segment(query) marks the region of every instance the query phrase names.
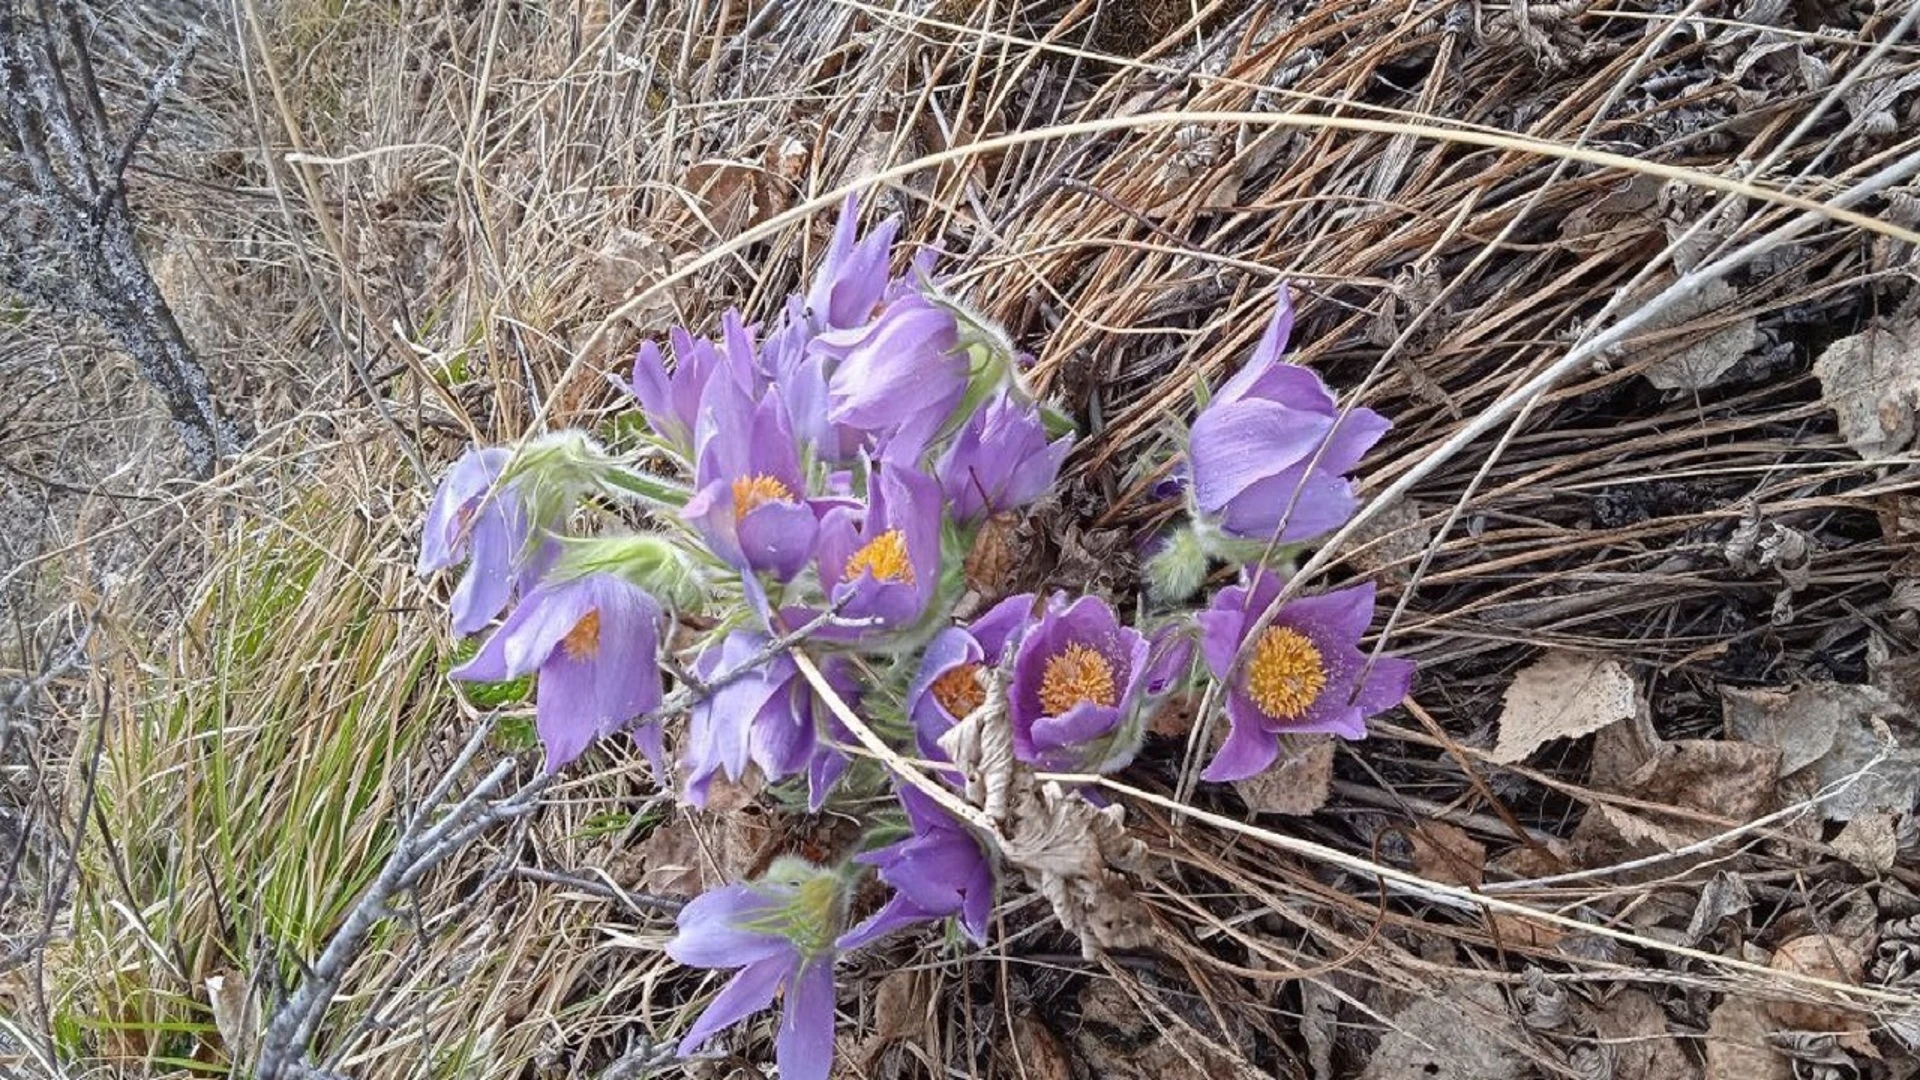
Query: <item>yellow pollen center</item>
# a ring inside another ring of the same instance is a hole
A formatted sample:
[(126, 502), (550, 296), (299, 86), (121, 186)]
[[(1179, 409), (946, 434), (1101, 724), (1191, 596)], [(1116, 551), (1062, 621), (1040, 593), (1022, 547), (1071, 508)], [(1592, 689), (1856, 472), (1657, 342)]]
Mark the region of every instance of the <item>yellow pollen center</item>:
[(909, 558), (904, 531), (894, 528), (883, 533), (860, 548), (849, 560), (842, 579), (849, 582), (857, 580), (863, 571), (870, 571), (876, 580), (882, 582), (896, 582), (911, 585), (915, 583), (915, 575)]
[(976, 676), (983, 665), (975, 662), (967, 662), (955, 667), (934, 680), (930, 688), (935, 700), (953, 717), (963, 719), (980, 707), (985, 701), (985, 690), (980, 684)]
[(570, 659), (580, 661), (592, 659), (597, 655), (600, 642), (600, 615), (598, 609), (592, 609), (562, 639), (561, 645)]
[(1290, 628), (1270, 627), (1258, 639), (1246, 671), (1246, 691), (1260, 710), (1272, 718), (1283, 720), (1299, 719), (1314, 703), (1328, 681), (1321, 652), (1306, 636)]
[(1116, 681), (1112, 665), (1106, 657), (1094, 649), (1075, 642), (1046, 661), (1040, 682), (1039, 699), (1046, 716), (1059, 716), (1081, 702), (1089, 702), (1110, 707), (1117, 703)]
[(794, 501), (793, 492), (781, 481), (769, 475), (761, 474), (735, 479), (732, 484), (734, 510), (737, 517), (743, 517), (760, 506), (775, 502), (789, 503)]

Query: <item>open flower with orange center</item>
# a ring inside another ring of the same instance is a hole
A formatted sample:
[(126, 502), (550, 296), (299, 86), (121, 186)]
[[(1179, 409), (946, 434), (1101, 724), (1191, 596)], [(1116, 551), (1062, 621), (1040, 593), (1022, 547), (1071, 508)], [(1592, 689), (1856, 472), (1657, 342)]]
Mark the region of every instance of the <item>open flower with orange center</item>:
[(867, 505), (834, 506), (821, 519), (818, 548), (818, 567), (822, 583), (845, 618), (874, 620), (876, 632), (905, 629), (920, 622), (940, 584), (942, 508), (940, 488), (933, 479), (903, 465), (875, 463), (869, 475)]
[(1277, 758), (1281, 733), (1333, 733), (1351, 741), (1366, 737), (1365, 718), (1397, 705), (1407, 693), (1416, 666), (1411, 661), (1389, 657), (1370, 658), (1358, 645), (1373, 616), (1375, 592), (1372, 583), (1288, 601), (1257, 635), (1251, 632), (1256, 621), (1278, 596), (1283, 585), (1275, 573), (1257, 569), (1243, 584), (1222, 589), (1207, 610), (1198, 614), (1203, 655), (1213, 676), (1228, 683), (1227, 710), (1232, 730), (1202, 778), (1212, 781), (1240, 780), (1265, 770)]
[(1084, 596), (1069, 604), (1063, 592), (1050, 598), (1045, 613), (1020, 642), (1014, 661), (1009, 707), (1015, 757), (1050, 770), (1108, 773), (1130, 762), (1141, 741), (1144, 728), (1139, 714), (1149, 657), (1149, 641), (1137, 630), (1121, 625), (1112, 608), (1096, 596)]
[(696, 427), (696, 492), (683, 511), (714, 553), (743, 573), (770, 572), (783, 581), (791, 579), (811, 558), (818, 525), (814, 508), (808, 499), (788, 409), (777, 389), (767, 389), (756, 400), (745, 387), (730, 378), (714, 379), (707, 387)]
[[(566, 580), (546, 582), (529, 592), (471, 660), (450, 673), (456, 679), (493, 683), (536, 674), (536, 727), (547, 752), (547, 769), (554, 772), (580, 754), (593, 738), (627, 727), (661, 705), (664, 690), (657, 659), (662, 609), (651, 595), (615, 574), (597, 573)], [(660, 724), (654, 720), (635, 730), (635, 739), (659, 772), (661, 751)]]
[(922, 755), (931, 761), (947, 760), (937, 741), (947, 730), (985, 702), (984, 670), (1001, 664), (1008, 644), (1016, 640), (1032, 621), (1035, 596), (1029, 593), (1006, 598), (967, 626), (942, 629), (927, 645), (920, 667), (908, 690), (906, 704)]

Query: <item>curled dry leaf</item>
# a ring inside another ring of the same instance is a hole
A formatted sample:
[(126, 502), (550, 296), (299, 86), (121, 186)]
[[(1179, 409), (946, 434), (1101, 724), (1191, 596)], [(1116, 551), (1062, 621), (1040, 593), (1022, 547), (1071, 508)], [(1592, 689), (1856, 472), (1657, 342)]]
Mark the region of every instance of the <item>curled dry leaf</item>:
[[(1835, 934), (1809, 934), (1786, 942), (1775, 951), (1769, 965), (1774, 970), (1849, 985), (1858, 985), (1865, 971), (1865, 960), (1861, 952), (1847, 939)], [(1801, 1031), (1838, 1031), (1859, 1026), (1869, 1021), (1865, 1014), (1819, 1000), (1767, 1001), (1765, 1009), (1778, 1026)]]
[(1615, 1080), (1698, 1080), (1702, 1071), (1669, 1027), (1666, 1012), (1650, 993), (1642, 989), (1629, 987), (1599, 1003), (1586, 1006), (1585, 1015), (1592, 1027), (1596, 1040), (1611, 1048)]
[(1696, 326), (1653, 347), (1663, 355), (1646, 369), (1646, 378), (1659, 390), (1700, 390), (1712, 387), (1738, 362), (1762, 343), (1757, 321), (1749, 315), (1726, 321), (1725, 314), (1737, 305), (1738, 297), (1731, 285), (1716, 279), (1689, 299), (1673, 305), (1649, 324), (1648, 332), (1664, 331), (1692, 324)]
[(1787, 690), (1722, 688), (1724, 723), (1732, 737), (1780, 749), (1780, 777), (1798, 779), (1803, 773), (1813, 790), (1829, 790), (1818, 811), (1828, 820), (1847, 821), (1867, 812), (1900, 813), (1911, 808), (1920, 785), (1920, 735), (1897, 701), (1876, 686), (1846, 684), (1814, 684)]
[(1281, 739), (1281, 756), (1274, 767), (1251, 778), (1233, 783), (1235, 789), (1252, 812), (1299, 816), (1311, 814), (1324, 806), (1329, 796), (1335, 750), (1334, 735), (1283, 735)]
[(1080, 938), (1084, 955), (1091, 961), (1109, 950), (1136, 948), (1151, 944), (1152, 937), (1144, 909), (1123, 873), (1140, 869), (1145, 861), (1145, 846), (1126, 832), (1123, 808), (1117, 804), (1098, 809), (1053, 781), (1039, 785), (1024, 766), (1019, 766), (1001, 849), (1008, 863), (1021, 871), (1030, 886), (1047, 899), (1065, 928)]
[(1524, 1041), (1501, 993), (1488, 983), (1461, 982), (1435, 988), (1432, 994), (1417, 999), (1390, 1019), (1388, 1030), (1362, 1074), (1365, 1080), (1517, 1080), (1532, 1073), (1519, 1047)]
[(1635, 715), (1640, 705), (1639, 687), (1630, 673), (1616, 661), (1587, 654), (1552, 650), (1518, 673), (1504, 696), (1497, 741), (1490, 757), (1498, 763), (1519, 763), (1550, 740), (1588, 735)]
[(1413, 870), (1429, 881), (1477, 888), (1483, 883), (1487, 853), (1485, 845), (1475, 840), (1466, 830), (1443, 821), (1432, 820), (1421, 823), (1411, 833)]
[(1792, 1072), (1788, 1060), (1773, 1049), (1767, 1037), (1777, 1029), (1762, 1003), (1742, 995), (1730, 995), (1712, 1012), (1706, 1037), (1706, 1080), (1791, 1080)]
[(1920, 406), (1920, 320), (1909, 319), (1896, 321), (1877, 321), (1862, 332), (1830, 344), (1817, 359), (1813, 369), (1821, 384), (1823, 400), (1834, 410), (1841, 434), (1858, 455), (1870, 459), (1898, 452), (1912, 443), (1916, 430), (1916, 408)]
[[(1598, 790), (1733, 822), (1747, 822), (1763, 813), (1774, 801), (1781, 753), (1773, 747), (1728, 740), (1685, 740), (1666, 742), (1638, 724), (1612, 727), (1595, 739), (1590, 785)], [(1639, 855), (1686, 846), (1723, 831), (1724, 827), (1684, 817), (1597, 803), (1575, 829), (1575, 844), (1594, 863), (1619, 861), (1621, 854)]]

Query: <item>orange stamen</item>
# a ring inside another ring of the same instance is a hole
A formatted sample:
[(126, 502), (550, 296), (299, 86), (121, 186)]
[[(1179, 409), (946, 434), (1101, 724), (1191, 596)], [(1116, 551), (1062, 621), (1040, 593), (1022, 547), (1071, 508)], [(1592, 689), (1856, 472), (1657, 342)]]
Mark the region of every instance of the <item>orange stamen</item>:
[(842, 580), (850, 582), (857, 580), (863, 572), (870, 572), (877, 581), (915, 584), (915, 574), (908, 553), (904, 531), (894, 528), (883, 533), (855, 552), (846, 565)]
[(571, 660), (580, 661), (593, 659), (598, 653), (600, 642), (600, 615), (598, 609), (592, 609), (562, 638), (561, 646)]
[(737, 517), (743, 517), (760, 506), (773, 502), (790, 503), (795, 501), (793, 492), (781, 481), (769, 475), (761, 474), (735, 479), (732, 484), (734, 510)]
[(1298, 631), (1284, 627), (1270, 627), (1258, 638), (1246, 674), (1246, 691), (1256, 706), (1270, 718), (1295, 721), (1307, 712), (1327, 684), (1327, 676), (1322, 655), (1312, 641)]
[(953, 717), (963, 719), (976, 710), (985, 702), (986, 693), (977, 676), (983, 665), (976, 662), (967, 662), (953, 668), (935, 679), (930, 688), (936, 701)]
[(1073, 643), (1045, 662), (1038, 696), (1044, 712), (1051, 716), (1062, 715), (1081, 702), (1092, 702), (1098, 705), (1111, 707), (1117, 703), (1117, 689), (1113, 666), (1103, 654), (1083, 644)]

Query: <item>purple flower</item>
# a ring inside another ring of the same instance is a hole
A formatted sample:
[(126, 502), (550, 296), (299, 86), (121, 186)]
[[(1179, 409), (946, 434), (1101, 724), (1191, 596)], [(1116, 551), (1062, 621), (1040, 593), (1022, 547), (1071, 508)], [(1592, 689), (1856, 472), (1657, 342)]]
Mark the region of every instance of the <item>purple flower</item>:
[(1279, 309), (1249, 363), (1225, 384), (1193, 423), (1189, 449), (1193, 496), (1200, 515), (1234, 538), (1290, 543), (1310, 539), (1335, 529), (1350, 517), (1357, 505), (1345, 476), (1391, 425), (1372, 409), (1356, 408), (1342, 419), (1338, 403), (1313, 370), (1279, 361), (1293, 322), (1292, 306), (1283, 286)]
[[(647, 715), (661, 704), (663, 689), (657, 656), (662, 610), (652, 596), (617, 575), (598, 573), (562, 581), (544, 583), (529, 593), (472, 659), (450, 674), (460, 680), (496, 682), (536, 673), (536, 728), (546, 748), (548, 772), (556, 771), (579, 755), (593, 738), (609, 733)], [(657, 720), (638, 729), (634, 736), (660, 775), (661, 737)]]
[(742, 572), (769, 571), (782, 581), (792, 578), (812, 556), (817, 523), (814, 510), (805, 497), (805, 483), (787, 409), (777, 389), (768, 389), (756, 404), (743, 387), (718, 382), (709, 388), (696, 428), (696, 493), (682, 512), (714, 552)]
[(960, 916), (962, 928), (976, 944), (985, 944), (987, 920), (993, 906), (994, 878), (992, 866), (978, 839), (927, 795), (909, 784), (899, 785), (899, 796), (913, 832), (908, 838), (856, 857), (856, 861), (877, 867), (879, 877), (896, 891), (876, 913), (836, 941), (836, 947), (845, 952), (860, 947), (913, 923)]
[(832, 239), (806, 296), (806, 309), (811, 326), (820, 331), (848, 330), (860, 327), (872, 320), (888, 288), (890, 248), (901, 221), (898, 215), (889, 217), (863, 238), (858, 238), (858, 194), (847, 195)]
[[(1284, 733), (1333, 733), (1351, 741), (1366, 737), (1365, 718), (1395, 706), (1406, 696), (1416, 666), (1409, 660), (1385, 657), (1369, 660), (1357, 646), (1372, 617), (1375, 591), (1372, 583), (1288, 601), (1256, 639), (1248, 641), (1251, 626), (1278, 596), (1282, 586), (1278, 576), (1261, 568), (1241, 584), (1221, 590), (1206, 611), (1198, 613), (1202, 654), (1215, 678), (1228, 682), (1227, 711), (1232, 731), (1202, 776), (1209, 781), (1238, 780), (1257, 774), (1271, 765), (1278, 753), (1278, 736)], [(1244, 649), (1247, 660), (1235, 675), (1234, 660)]]
[(723, 336), (718, 347), (712, 342), (695, 338), (678, 326), (668, 332), (676, 362), (670, 374), (659, 348), (649, 341), (640, 347), (627, 388), (636, 396), (652, 429), (683, 452), (691, 449), (702, 403), (717, 374), (750, 393), (758, 387), (751, 337), (737, 311), (728, 311), (723, 318)]
[(887, 458), (912, 464), (949, 417), (967, 391), (969, 356), (958, 348), (958, 325), (951, 312), (912, 292), (891, 300), (879, 317), (870, 324), (850, 330), (825, 332), (815, 339), (812, 349), (839, 361), (828, 381), (828, 416), (831, 421), (870, 433)]
[[(686, 801), (697, 807), (704, 806), (712, 777), (719, 771), (737, 782), (750, 764), (757, 765), (770, 783), (806, 770), (810, 781), (810, 809), (817, 811), (847, 763), (844, 755), (819, 738), (819, 722), (826, 709), (789, 655), (780, 652), (745, 674), (732, 679), (692, 710), (688, 733)], [(709, 683), (752, 662), (764, 652), (771, 639), (758, 633), (737, 630), (718, 645), (708, 647), (695, 663), (695, 675)], [(851, 701), (859, 692), (844, 663), (829, 663), (823, 673), (843, 698)], [(841, 739), (847, 738), (838, 725), (829, 721), (829, 734)]]
[(448, 568), (467, 558), (468, 565), (449, 603), (452, 629), (463, 636), (478, 632), (505, 608), (514, 593), (530, 591), (551, 563), (556, 548), (537, 537), (538, 532), (517, 484), (499, 482), (513, 454), (508, 448), (472, 448), (453, 465), (436, 491), (428, 511), (417, 570), (421, 575)]
[(955, 520), (966, 521), (1025, 506), (1037, 500), (1052, 486), (1073, 439), (1065, 436), (1049, 444), (1037, 407), (1003, 392), (969, 417), (936, 468)]
[(1125, 766), (1137, 750), (1143, 734), (1136, 715), (1139, 693), (1147, 673), (1149, 646), (1145, 636), (1120, 624), (1113, 610), (1100, 598), (1085, 595), (1068, 606), (1064, 593), (1056, 593), (1038, 623), (1022, 638), (1015, 657), (1009, 707), (1015, 757), (1049, 770), (1107, 772)]
[(922, 755), (930, 760), (945, 761), (946, 756), (937, 743), (941, 735), (985, 702), (985, 689), (978, 680), (982, 670), (1002, 663), (1007, 645), (1021, 634), (1033, 619), (1034, 595), (1029, 593), (1007, 598), (963, 628), (950, 626), (937, 633), (926, 647), (920, 667), (908, 690), (906, 705)]
[(834, 937), (843, 918), (844, 891), (835, 874), (789, 858), (776, 861), (761, 881), (715, 889), (696, 898), (678, 914), (678, 933), (664, 949), (679, 964), (703, 968), (741, 968), (689, 1029), (678, 1050), (683, 1057), (698, 1051), (713, 1035), (782, 999), (782, 1011), (775, 1043), (776, 1060), (782, 1080), (827, 1080), (832, 1066), (835, 1024)]
[(851, 619), (874, 619), (879, 631), (911, 628), (926, 612), (940, 580), (942, 504), (938, 484), (929, 477), (902, 465), (879, 463), (870, 472), (868, 502), (865, 508), (841, 506), (828, 510), (821, 521), (818, 546), (818, 565), (821, 578), (842, 616)]

